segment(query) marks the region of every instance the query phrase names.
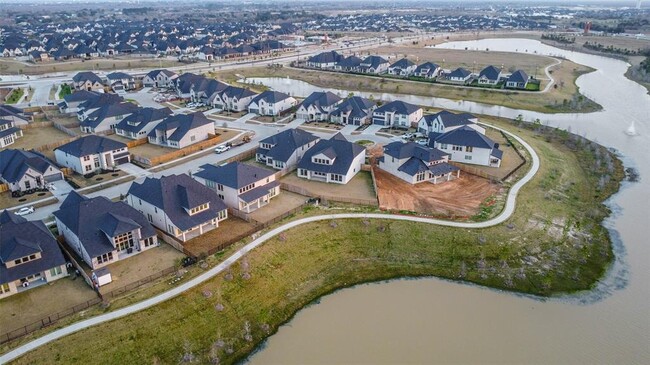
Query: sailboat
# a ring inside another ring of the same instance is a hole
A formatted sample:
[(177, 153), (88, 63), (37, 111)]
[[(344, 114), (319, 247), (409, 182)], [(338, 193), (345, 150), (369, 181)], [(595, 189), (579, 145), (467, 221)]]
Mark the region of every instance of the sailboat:
[(631, 125), (629, 126), (625, 132), (628, 136), (636, 136), (637, 134), (635, 126), (635, 121), (632, 121)]

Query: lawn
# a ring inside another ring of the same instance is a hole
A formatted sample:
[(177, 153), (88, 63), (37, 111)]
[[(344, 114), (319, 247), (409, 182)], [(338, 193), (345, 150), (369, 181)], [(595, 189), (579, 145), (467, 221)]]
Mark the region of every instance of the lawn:
[(23, 96), (25, 92), (23, 88), (18, 88), (14, 89), (6, 100), (7, 105), (8, 104), (16, 104)]
[(71, 86), (66, 83), (65, 83), (61, 85), (61, 88), (59, 93), (58, 96), (59, 99), (62, 99), (66, 96), (71, 94), (72, 92)]
[[(613, 256), (607, 231), (600, 224), (609, 211), (601, 203), (618, 189), (623, 173), (621, 163), (604, 148), (561, 132), (546, 132), (543, 127), (535, 126), (536, 131), (499, 121), (499, 126), (505, 126), (528, 141), (539, 154), (541, 161), (540, 171), (520, 192), (516, 214), (502, 225), (479, 230), (458, 229), (433, 225), (387, 220), (338, 219), (302, 225), (276, 237), (251, 252), (230, 270), (175, 298), (142, 312), (76, 333), (30, 352), (15, 362), (21, 364), (89, 363), (100, 357), (107, 363), (178, 363), (193, 357), (197, 363), (233, 363), (244, 358), (281, 325), (291, 319), (298, 310), (320, 297), (337, 289), (365, 282), (408, 276), (437, 276), (509, 290), (546, 296), (558, 293), (589, 289), (600, 278)], [(330, 209), (308, 208), (299, 216), (332, 213)]]
[(42, 146), (73, 138), (71, 136), (52, 126), (46, 126), (44, 127), (40, 127), (23, 129), (23, 137), (16, 139), (16, 141), (10, 148), (27, 150), (36, 149)]
[[(313, 181), (298, 177), (296, 173), (294, 172), (281, 178), (281, 183), (297, 187), (302, 190), (303, 195), (315, 197), (322, 196), (327, 199), (331, 199), (335, 200), (340, 199), (345, 202), (347, 198), (355, 199), (359, 199), (376, 202), (376, 196), (373, 189), (372, 178), (370, 172), (365, 171), (361, 171), (346, 184), (337, 184)], [(302, 192), (295, 191), (297, 194)]]

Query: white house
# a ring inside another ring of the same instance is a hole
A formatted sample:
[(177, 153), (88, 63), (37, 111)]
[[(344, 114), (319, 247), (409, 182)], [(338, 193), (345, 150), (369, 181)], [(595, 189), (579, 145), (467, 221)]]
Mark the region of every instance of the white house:
[(297, 105), (297, 100), (289, 95), (275, 91), (267, 90), (256, 96), (252, 99), (248, 106), (249, 113), (253, 113), (265, 116), (278, 116), (289, 110)]
[(135, 104), (128, 102), (118, 102), (104, 105), (90, 113), (86, 115), (85, 119), (80, 124), (81, 131), (85, 133), (99, 133), (112, 131), (119, 122), (125, 118), (135, 113), (137, 113), (140, 108)]
[(328, 52), (324, 52), (313, 56), (308, 59), (306, 63), (307, 67), (322, 68), (332, 68), (339, 62), (343, 59), (343, 56), (335, 51)]
[(485, 133), (485, 129), (478, 124), (478, 118), (471, 114), (467, 113), (462, 113), (458, 114), (452, 113), (446, 110), (443, 110), (437, 113), (425, 115), (418, 121), (418, 132), (427, 135), (430, 133), (443, 133), (459, 127), (467, 125), (483, 134)]
[(48, 183), (64, 179), (63, 173), (52, 163), (44, 157), (34, 152), (14, 149), (5, 149), (0, 152), (0, 181), (6, 184), (11, 192), (23, 192), (38, 188), (44, 188)]
[(107, 86), (111, 87), (112, 90), (116, 93), (123, 93), (123, 92), (135, 89), (135, 82), (133, 76), (130, 75), (123, 72), (113, 72), (106, 75), (107, 82)]
[(318, 142), (319, 138), (304, 130), (300, 129), (287, 129), (283, 131), (259, 141), (259, 146), (256, 152), (256, 160), (261, 163), (279, 170), (284, 169), (291, 170), (295, 168), (298, 162), (308, 150)]
[(321, 140), (315, 145), (307, 151), (297, 165), (297, 176), (305, 179), (330, 183), (346, 184), (361, 170), (361, 166), (365, 160), (365, 148), (355, 143), (347, 141), (341, 133), (338, 133), (328, 140)]
[(358, 96), (353, 96), (348, 98), (338, 105), (334, 111), (330, 113), (330, 118), (331, 122), (335, 123), (355, 125), (362, 125), (367, 124), (371, 121), (373, 113), (377, 106), (375, 102)]
[(373, 124), (403, 128), (409, 128), (417, 125), (417, 123), (422, 117), (423, 109), (415, 105), (399, 101), (392, 101), (381, 106), (374, 110), (373, 115)]
[(155, 126), (148, 135), (149, 143), (172, 148), (180, 149), (208, 139), (215, 133), (214, 122), (206, 117), (200, 112), (196, 112), (191, 114), (177, 114), (169, 116)]
[(501, 78), (501, 70), (495, 67), (490, 65), (481, 70), (478, 76), (478, 85), (488, 85), (493, 86), (498, 84)]
[(127, 203), (145, 216), (150, 223), (160, 230), (180, 241), (185, 242), (206, 232), (217, 228), (220, 222), (228, 218), (227, 207), (214, 191), (187, 175), (169, 175), (158, 178), (152, 178), (148, 177), (141, 183), (134, 182), (129, 189), (127, 196)]
[(368, 56), (361, 62), (358, 68), (360, 72), (372, 74), (378, 74), (385, 73), (388, 69), (389, 65), (390, 65), (388, 61), (383, 58), (379, 56)]
[(11, 120), (5, 119), (0, 119), (0, 148), (4, 148), (12, 144), (19, 138), (23, 137), (23, 133), (21, 129), (15, 126), (15, 122)]
[[(62, 253), (55, 238), (42, 221), (38, 220), (30, 221), (7, 210), (0, 212), (0, 274), (0, 299), (16, 294), (35, 287), (39, 284), (52, 282), (68, 275), (65, 258)], [(44, 303), (35, 303), (32, 305), (41, 305)]]
[(469, 81), (472, 76), (472, 72), (466, 69), (462, 68), (458, 68), (453, 71), (447, 74), (446, 73), (446, 78), (450, 81), (454, 82), (465, 83)]
[(217, 93), (217, 94), (214, 98), (212, 106), (224, 110), (228, 110), (233, 112), (246, 111), (250, 103), (257, 94), (256, 94), (248, 89), (232, 86), (228, 86), (222, 91)]
[(89, 135), (80, 138), (56, 148), (54, 152), (56, 160), (59, 165), (71, 168), (76, 172), (83, 175), (102, 170), (110, 170), (121, 164), (130, 162), (130, 155), (126, 144), (104, 137), (93, 135)]
[(100, 77), (94, 73), (89, 71), (83, 71), (85, 72), (80, 72), (73, 76), (73, 84), (75, 89), (78, 90), (96, 91), (103, 90), (104, 86), (102, 81)]
[(150, 71), (143, 77), (142, 82), (144, 87), (167, 88), (171, 87), (173, 82), (178, 76), (177, 74), (171, 71), (164, 69)]
[(431, 79), (436, 77), (440, 74), (441, 70), (440, 66), (431, 62), (426, 62), (416, 67), (413, 73), (413, 76)]
[(280, 193), (280, 183), (276, 180), (276, 176), (274, 171), (239, 162), (231, 162), (226, 164), (217, 166), (208, 164), (201, 166), (201, 170), (193, 175), (194, 178), (208, 187), (215, 190), (220, 199), (222, 199), (228, 207), (247, 213), (254, 211), (266, 205), (275, 197)]
[(330, 92), (314, 92), (306, 98), (298, 107), (296, 114), (298, 119), (302, 119), (308, 121), (317, 121), (328, 120), (330, 113), (335, 110), (338, 104), (342, 102), (342, 99), (336, 95)]
[(506, 81), (506, 88), (526, 89), (529, 79), (530, 79), (526, 72), (522, 70), (517, 70), (508, 77)]
[(388, 68), (388, 74), (396, 76), (400, 76), (405, 77), (409, 76), (416, 70), (417, 66), (415, 63), (405, 58), (403, 58), (390, 65)]
[(384, 156), (379, 159), (379, 168), (411, 184), (416, 184), (424, 182), (430, 182), (435, 184), (450, 180), (455, 177), (459, 177), (461, 171), (458, 167), (448, 164), (449, 158), (449, 154), (436, 149), (425, 147), (413, 142), (409, 142), (405, 143), (397, 141), (389, 144), (384, 147)]
[(470, 164), (474, 164), (492, 167), (499, 167), (501, 163), (503, 152), (498, 149), (499, 145), (480, 132), (466, 125), (441, 134), (432, 132), (429, 136), (429, 146), (450, 154), (450, 160)]
[(173, 114), (170, 108), (154, 108), (149, 107), (138, 109), (135, 113), (131, 114), (120, 121), (114, 128), (116, 134), (132, 139), (139, 139), (146, 138), (156, 125), (164, 119)]
[(64, 236), (67, 246), (81, 257), (88, 266), (94, 270), (160, 245), (155, 230), (151, 224), (142, 214), (122, 201), (114, 202), (103, 196), (89, 198), (81, 195), (75, 191), (71, 191), (61, 205), (58, 211), (53, 213), (59, 233)]

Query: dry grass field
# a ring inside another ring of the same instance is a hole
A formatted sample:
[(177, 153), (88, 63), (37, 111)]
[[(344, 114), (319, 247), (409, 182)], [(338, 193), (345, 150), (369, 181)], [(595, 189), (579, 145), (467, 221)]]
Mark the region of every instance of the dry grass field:
[(14, 60), (4, 59), (0, 60), (0, 73), (5, 74), (18, 74), (35, 75), (39, 74), (69, 71), (88, 70), (102, 70), (148, 68), (160, 67), (165, 68), (185, 65), (184, 64), (173, 60), (146, 58), (148, 59), (134, 59), (96, 59), (85, 61), (78, 60), (59, 62), (51, 62), (32, 64), (34, 63), (26, 63)]

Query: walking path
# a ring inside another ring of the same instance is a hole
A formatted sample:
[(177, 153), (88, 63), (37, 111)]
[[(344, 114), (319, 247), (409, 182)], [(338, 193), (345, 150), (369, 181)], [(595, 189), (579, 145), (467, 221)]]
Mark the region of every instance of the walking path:
[(539, 169), (540, 163), (538, 156), (529, 144), (519, 137), (507, 131), (489, 124), (485, 124), (507, 134), (523, 145), (530, 155), (532, 164), (530, 169), (525, 176), (514, 184), (508, 193), (504, 210), (496, 217), (486, 222), (455, 222), (421, 217), (374, 213), (353, 213), (321, 215), (303, 218), (289, 222), (262, 235), (236, 252), (221, 263), (202, 274), (177, 287), (156, 296), (121, 309), (78, 322), (52, 332), (19, 347), (7, 353), (0, 356), (0, 363), (4, 364), (17, 358), (32, 350), (73, 333), (106, 322), (120, 318), (146, 309), (173, 298), (199, 285), (226, 270), (230, 266), (249, 252), (280, 233), (304, 224), (325, 220), (340, 219), (388, 219), (433, 224), (452, 227), (473, 229), (490, 227), (502, 223), (512, 216), (515, 210), (517, 195), (522, 187), (532, 179)]

